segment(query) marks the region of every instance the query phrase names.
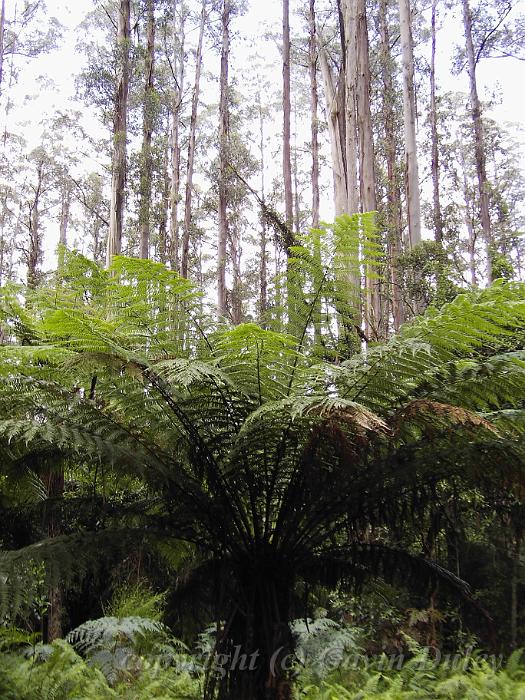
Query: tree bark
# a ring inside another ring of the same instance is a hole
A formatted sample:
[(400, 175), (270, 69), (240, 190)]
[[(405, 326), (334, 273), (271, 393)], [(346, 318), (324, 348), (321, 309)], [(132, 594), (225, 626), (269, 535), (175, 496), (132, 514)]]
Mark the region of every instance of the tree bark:
[(340, 116), (334, 76), (329, 64), (327, 53), (325, 48), (321, 46), (319, 50), (319, 60), (323, 78), (327, 115), (328, 128), (331, 148), (331, 161), (333, 174), (335, 215), (339, 216), (346, 212), (348, 202), (345, 166), (339, 124)]
[[(377, 211), (376, 188), (375, 157), (370, 103), (371, 99), (371, 84), (369, 60), (369, 43), (365, 0), (356, 0), (357, 54), (357, 67), (358, 71), (357, 88), (357, 106), (359, 149), (360, 177), (360, 193), (362, 212)], [(371, 277), (371, 270), (367, 268), (365, 282), (367, 306), (367, 311), (365, 315), (366, 331), (367, 336), (379, 338), (383, 335), (383, 324), (381, 302), (378, 285)]]
[(38, 284), (40, 275), (38, 270), (42, 257), (42, 234), (40, 224), (40, 200), (42, 193), (44, 173), (44, 165), (40, 162), (37, 166), (37, 180), (33, 199), (29, 207), (29, 218), (28, 222), (29, 236), (27, 255), (27, 285), (29, 289), (35, 289)]
[(0, 19), (0, 97), (2, 94), (3, 70), (4, 37), (5, 35), (5, 0), (1, 0)]
[(152, 177), (153, 161), (151, 149), (151, 145), (156, 111), (155, 102), (154, 71), (155, 67), (155, 27), (154, 4), (153, 0), (147, 0), (147, 42), (145, 60), (145, 80), (143, 104), (143, 135), (141, 155), (139, 226), (140, 233), (139, 256), (144, 259), (149, 259), (150, 239), (150, 220), (152, 189)]
[(468, 0), (462, 0), (462, 9), (467, 58), (467, 67), (470, 89), (470, 110), (474, 129), (476, 169), (478, 184), (479, 206), (479, 214), (486, 250), (487, 276), (488, 283), (492, 283), (492, 236), (489, 205), (489, 185), (486, 170), (486, 159), (481, 105), (477, 91), (476, 64), (472, 33), (472, 15)]
[(165, 139), (165, 146), (163, 160), (162, 196), (161, 207), (158, 230), (158, 256), (161, 263), (166, 265), (168, 257), (168, 212), (170, 204), (170, 184), (169, 163), (170, 141), (170, 115), (168, 115), (167, 126), (167, 133)]
[(70, 216), (71, 192), (71, 182), (67, 179), (65, 179), (62, 185), (61, 200), (60, 226), (59, 235), (59, 244), (64, 247), (67, 246), (67, 233), (69, 224)]
[(312, 202), (312, 228), (319, 228), (320, 208), (319, 169), (319, 139), (318, 134), (319, 130), (318, 107), (317, 61), (318, 60), (317, 49), (315, 6), (315, 0), (309, 0), (308, 27), (309, 25), (309, 40), (308, 44), (309, 52), (310, 105), (311, 117), (310, 129), (311, 133), (311, 153), (312, 157), (311, 174)]
[(179, 250), (179, 217), (178, 213), (180, 197), (181, 167), (180, 126), (180, 117), (184, 84), (184, 45), (185, 41), (184, 28), (184, 8), (180, 8), (180, 25), (179, 27), (178, 14), (179, 0), (173, 0), (173, 24), (172, 28), (173, 36), (173, 78), (175, 85), (171, 110), (172, 114), (171, 137), (171, 178), (169, 195), (170, 217), (170, 261), (172, 270), (180, 271)]
[[(285, 221), (290, 232), (293, 228), (293, 206), (292, 183), (291, 154), (291, 97), (290, 74), (290, 36), (289, 13), (289, 0), (283, 0), (283, 9), (282, 36), (283, 46), (282, 50), (283, 54), (283, 66), (282, 70), (283, 78), (283, 175), (285, 206)], [(287, 240), (287, 248), (294, 242)]]
[(397, 148), (395, 129), (395, 92), (392, 74), (393, 64), (390, 48), (390, 36), (388, 18), (388, 0), (380, 0), (378, 18), (380, 41), (380, 64), (382, 87), (382, 118), (385, 137), (385, 150), (387, 170), (387, 239), (391, 292), (392, 316), (394, 328), (397, 331), (405, 319), (405, 313), (399, 277), (398, 260), (402, 252), (402, 228), (401, 189), (396, 158)]
[[(261, 226), (260, 249), (259, 274), (259, 315), (263, 326), (266, 322), (265, 315), (268, 308), (268, 290), (267, 267), (267, 225), (263, 209), (261, 209)], [(265, 205), (265, 150), (264, 127), (264, 118), (262, 105), (261, 94), (258, 92), (259, 128), (259, 139), (261, 174), (261, 200)]]
[(127, 159), (127, 108), (129, 85), (130, 16), (130, 0), (120, 0), (118, 12), (117, 40), (117, 51), (118, 55), (117, 68), (117, 77), (113, 129), (113, 142), (112, 175), (110, 209), (110, 221), (106, 253), (106, 267), (110, 267), (114, 255), (118, 255), (121, 251), (125, 197), (125, 190)]
[(357, 5), (356, 0), (344, 0), (342, 10), (344, 46), (343, 58), (344, 64), (344, 109), (345, 127), (344, 131), (345, 141), (346, 191), (346, 202), (345, 212), (349, 214), (360, 212), (360, 198), (359, 183), (357, 174), (358, 154), (358, 89), (362, 87), (358, 79), (358, 28)]
[(477, 278), (476, 257), (476, 241), (477, 237), (473, 217), (473, 211), (475, 208), (472, 203), (467, 178), (467, 168), (464, 156), (462, 154), (462, 174), (463, 195), (465, 206), (465, 213), (464, 218), (468, 234), (468, 241), (467, 241), (470, 276), (472, 286), (477, 287), (478, 282)]
[[(181, 272), (182, 276), (187, 277), (188, 273), (188, 267), (189, 245), (191, 232), (192, 218), (192, 198), (193, 178), (196, 142), (196, 134), (200, 88), (200, 81), (202, 65), (202, 53), (203, 41), (206, 17), (206, 0), (203, 0), (202, 5), (199, 29), (199, 35), (196, 54), (195, 79), (192, 97), (192, 101), (189, 138), (185, 192), (185, 201), (181, 267)], [(222, 59), (221, 61), (221, 72), (222, 70)]]
[(400, 30), (402, 54), (403, 80), (403, 105), (405, 141), (406, 193), (409, 242), (411, 249), (421, 241), (421, 215), (416, 137), (416, 111), (414, 81), (413, 43), (411, 28), (411, 13), (410, 0), (399, 0)]
[(229, 143), (229, 84), (228, 80), (230, 40), (229, 30), (230, 16), (230, 0), (223, 0), (222, 15), (222, 37), (221, 60), (219, 117), (219, 191), (218, 214), (219, 218), (218, 237), (218, 258), (217, 267), (218, 309), (220, 316), (226, 317), (228, 312), (227, 303), (226, 274), (228, 229), (227, 211), (228, 199), (228, 165)]
[(443, 239), (443, 224), (440, 197), (440, 175), (439, 152), (436, 95), (436, 28), (437, 8), (438, 0), (432, 0), (431, 29), (431, 50), (430, 73), (430, 115), (429, 113), (431, 132), (431, 166), (433, 189), (433, 211), (434, 233), (436, 242), (442, 243)]

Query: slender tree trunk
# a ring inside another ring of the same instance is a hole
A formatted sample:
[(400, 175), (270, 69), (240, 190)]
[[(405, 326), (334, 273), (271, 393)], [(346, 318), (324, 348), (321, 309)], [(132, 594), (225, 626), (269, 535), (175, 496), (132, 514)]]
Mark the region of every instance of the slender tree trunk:
[(143, 110), (143, 137), (141, 155), (139, 226), (140, 231), (139, 256), (144, 259), (149, 259), (150, 239), (150, 221), (152, 190), (152, 179), (153, 161), (151, 147), (156, 108), (155, 103), (154, 71), (155, 67), (155, 27), (154, 4), (153, 0), (147, 0), (147, 42), (145, 60), (145, 80)]
[(223, 0), (222, 17), (222, 39), (220, 85), (219, 124), (219, 197), (218, 212), (219, 220), (218, 243), (217, 281), (218, 291), (218, 309), (221, 316), (225, 317), (228, 311), (227, 304), (226, 274), (228, 229), (227, 211), (228, 197), (228, 182), (229, 132), (229, 84), (228, 80), (230, 37), (229, 33), (230, 13), (230, 0)]
[(372, 122), (370, 105), (371, 95), (371, 84), (369, 62), (369, 48), (365, 0), (356, 0), (358, 69), (357, 91), (358, 109), (359, 158), (360, 166), (360, 188), (361, 204), (363, 211), (375, 211), (377, 207), (376, 198), (376, 184)]
[(296, 139), (297, 131), (297, 115), (296, 106), (294, 103), (294, 121), (295, 127), (293, 153), (293, 191), (294, 213), (294, 229), (297, 233), (301, 231), (300, 195), (299, 188), (298, 154), (297, 137)]
[(1, 0), (0, 19), (0, 97), (2, 94), (3, 70), (4, 37), (5, 35), (5, 0)]
[(42, 236), (40, 224), (40, 199), (42, 194), (43, 180), (44, 175), (43, 164), (40, 163), (37, 168), (37, 180), (34, 197), (30, 207), (28, 227), (29, 229), (29, 236), (27, 256), (27, 287), (34, 290), (38, 285), (40, 275), (38, 270), (42, 256)]
[(467, 69), (470, 87), (470, 109), (474, 129), (475, 149), (475, 156), (478, 185), (480, 220), (486, 249), (487, 267), (487, 282), (492, 283), (492, 236), (489, 206), (489, 185), (486, 170), (486, 159), (481, 105), (477, 91), (476, 64), (472, 33), (472, 15), (468, 0), (462, 0), (463, 19), (467, 58)]
[(161, 208), (158, 231), (158, 256), (161, 263), (166, 264), (168, 257), (168, 213), (170, 202), (170, 182), (169, 167), (170, 135), (170, 115), (168, 115), (167, 126), (167, 132), (165, 140), (165, 147), (163, 161), (163, 174), (162, 183), (163, 181)]
[[(198, 43), (197, 45), (195, 75), (190, 122), (187, 165), (185, 197), (184, 222), (181, 267), (181, 274), (186, 278), (188, 273), (188, 257), (192, 218), (192, 194), (196, 139), (196, 135), (198, 108), (200, 89), (200, 80), (202, 65), (202, 53), (203, 41), (206, 17), (206, 0), (203, 0), (202, 4)], [(221, 72), (222, 70), (222, 58), (221, 60)]]
[(403, 80), (403, 92), (406, 172), (406, 190), (407, 212), (410, 248), (416, 246), (421, 240), (421, 215), (416, 136), (416, 110), (414, 80), (413, 42), (411, 28), (411, 13), (410, 0), (399, 0), (400, 30), (402, 54)]
[(170, 249), (169, 256), (172, 270), (180, 271), (179, 219), (179, 211), (181, 172), (180, 122), (183, 91), (184, 87), (185, 65), (184, 46), (185, 42), (184, 23), (185, 18), (184, 9), (181, 4), (179, 15), (179, 0), (173, 0), (173, 25), (172, 29), (173, 35), (173, 78), (176, 85), (174, 90), (172, 107), (171, 144), (171, 177), (169, 197), (170, 215)]
[(230, 226), (231, 236), (231, 253), (232, 275), (231, 306), (231, 317), (233, 325), (239, 325), (242, 321), (242, 287), (241, 264), (242, 251), (241, 246), (241, 237), (237, 225)]
[(70, 216), (71, 194), (71, 184), (69, 180), (65, 180), (62, 186), (61, 201), (60, 226), (59, 235), (59, 244), (64, 247), (67, 246), (67, 234)]
[[(319, 182), (320, 178), (319, 155), (318, 87), (317, 78), (317, 64), (318, 58), (315, 7), (315, 0), (309, 0), (308, 22), (309, 34), (309, 76), (310, 80), (311, 146), (312, 163), (311, 168), (312, 208), (312, 227), (314, 231), (319, 228), (320, 220), (320, 193)], [(319, 298), (315, 308), (314, 323), (315, 344), (319, 345), (321, 341), (321, 318), (322, 308), (321, 299)], [(321, 248), (319, 235), (315, 233), (314, 242), (314, 255), (317, 265), (321, 268)]]
[[(360, 190), (361, 206), (364, 213), (377, 210), (376, 189), (375, 158), (370, 102), (371, 98), (371, 83), (369, 61), (369, 44), (365, 0), (356, 0), (357, 58), (358, 77), (357, 82), (357, 104), (359, 147), (360, 179)], [(383, 335), (381, 301), (378, 286), (371, 277), (371, 271), (367, 270), (365, 284), (366, 288), (367, 310), (365, 317), (368, 336), (373, 335), (377, 338)]]
[(291, 97), (290, 74), (290, 37), (289, 14), (289, 0), (283, 0), (282, 44), (283, 60), (283, 66), (282, 70), (283, 76), (283, 175), (285, 206), (285, 219), (288, 229), (291, 231), (293, 227), (293, 207), (292, 184), (291, 153)]
[(115, 102), (113, 130), (113, 142), (112, 175), (110, 209), (110, 221), (106, 254), (106, 267), (110, 266), (114, 255), (121, 253), (125, 195), (125, 189), (127, 158), (127, 108), (129, 85), (130, 18), (130, 0), (120, 0), (118, 12), (117, 43), (118, 58), (116, 95)]
[(478, 282), (477, 278), (476, 257), (476, 246), (477, 234), (476, 234), (474, 217), (473, 213), (475, 209), (475, 205), (473, 204), (467, 178), (467, 167), (464, 155), (462, 152), (461, 157), (462, 183), (464, 204), (464, 219), (468, 234), (468, 238), (467, 245), (468, 249), (469, 269), (472, 287), (477, 287)]
[[(263, 209), (261, 212), (261, 226), (260, 249), (259, 274), (259, 314), (263, 324), (265, 324), (265, 317), (268, 307), (268, 290), (267, 267), (267, 225)], [(261, 162), (261, 198), (264, 205), (265, 202), (265, 154), (264, 121), (261, 96), (258, 92), (259, 126), (259, 133), (260, 139), (259, 143)]]
[(320, 206), (320, 194), (319, 181), (320, 177), (319, 158), (319, 135), (318, 98), (317, 65), (318, 56), (317, 47), (315, 5), (315, 0), (309, 0), (309, 12), (308, 16), (309, 34), (309, 67), (310, 89), (310, 100), (311, 122), (310, 126), (311, 134), (311, 153), (312, 157), (311, 174), (312, 200), (312, 228), (319, 228)]
[(440, 176), (439, 151), (437, 117), (436, 92), (436, 28), (437, 8), (438, 0), (432, 0), (431, 29), (431, 51), (430, 74), (430, 109), (431, 145), (431, 166), (433, 189), (433, 210), (434, 230), (435, 240), (440, 243), (443, 241), (443, 224), (440, 199)]
[(357, 174), (358, 154), (358, 90), (362, 87), (358, 79), (358, 21), (356, 0), (344, 0), (342, 18), (344, 25), (343, 33), (345, 49), (343, 53), (344, 67), (344, 86), (345, 92), (344, 105), (345, 127), (345, 154), (347, 203), (344, 211), (350, 214), (360, 212), (360, 198), (359, 183)]
[(405, 313), (399, 276), (398, 259), (402, 252), (402, 228), (401, 189), (396, 158), (397, 148), (395, 129), (395, 93), (392, 74), (393, 64), (390, 48), (390, 36), (388, 18), (388, 0), (380, 0), (378, 17), (380, 41), (380, 55), (381, 77), (383, 93), (382, 98), (382, 118), (385, 136), (385, 150), (387, 170), (387, 222), (388, 236), (387, 240), (390, 274), (392, 313), (394, 329), (397, 331), (405, 319)]

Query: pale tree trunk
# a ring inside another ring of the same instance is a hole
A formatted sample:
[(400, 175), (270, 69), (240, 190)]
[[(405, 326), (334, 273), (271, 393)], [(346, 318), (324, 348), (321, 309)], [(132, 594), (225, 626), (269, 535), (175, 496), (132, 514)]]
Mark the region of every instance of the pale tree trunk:
[(470, 87), (470, 109), (474, 129), (475, 149), (475, 156), (478, 185), (480, 221), (486, 248), (487, 278), (488, 282), (492, 283), (492, 236), (489, 206), (489, 185), (486, 170), (486, 159), (481, 105), (477, 91), (476, 62), (472, 34), (472, 16), (468, 0), (462, 0), (463, 19), (467, 58), (467, 69)]
[(399, 0), (400, 29), (402, 56), (403, 78), (403, 105), (405, 140), (406, 193), (409, 242), (411, 249), (421, 241), (421, 215), (416, 136), (416, 111), (414, 79), (413, 43), (411, 27), (411, 13), (410, 0)]
[(158, 256), (161, 263), (166, 264), (168, 256), (168, 211), (170, 203), (170, 177), (169, 170), (170, 132), (170, 116), (168, 113), (167, 128), (167, 132), (165, 140), (165, 147), (163, 159), (163, 175), (162, 200), (158, 230)]
[[(285, 206), (285, 219), (287, 227), (291, 231), (293, 227), (293, 207), (292, 184), (291, 155), (291, 97), (290, 74), (290, 37), (289, 14), (289, 0), (283, 0), (282, 46), (283, 60), (283, 65), (282, 69), (283, 77), (283, 175)], [(287, 241), (287, 248), (293, 242)]]
[[(267, 267), (267, 225), (263, 209), (261, 209), (261, 226), (260, 249), (259, 274), (259, 311), (262, 322), (265, 326), (266, 321), (265, 316), (268, 306), (268, 290)], [(258, 96), (259, 122), (259, 143), (261, 163), (261, 198), (264, 205), (265, 203), (265, 146), (264, 119), (260, 92)]]
[(2, 94), (3, 68), (4, 39), (5, 31), (5, 0), (1, 0), (0, 19), (0, 97)]
[(330, 67), (326, 50), (321, 46), (319, 50), (319, 60), (323, 79), (327, 112), (327, 119), (331, 150), (331, 159), (334, 188), (334, 203), (336, 217), (347, 211), (347, 195), (346, 178), (343, 151), (343, 145), (341, 141), (339, 125), (339, 106), (333, 73)]
[[(365, 0), (356, 0), (357, 36), (357, 66), (358, 70), (357, 87), (357, 103), (360, 175), (360, 192), (362, 212), (377, 211), (376, 190), (375, 157), (370, 103), (371, 97), (371, 83), (369, 61), (369, 44)], [(381, 299), (377, 283), (371, 277), (371, 270), (367, 268), (365, 281), (366, 297), (366, 309), (365, 320), (367, 336), (382, 337), (384, 321), (382, 317)]]
[(357, 5), (355, 0), (343, 0), (343, 31), (345, 50), (343, 55), (344, 65), (344, 85), (345, 147), (346, 180), (347, 200), (345, 212), (351, 214), (360, 212), (360, 200), (359, 185), (357, 173), (358, 153), (357, 135), (358, 131), (357, 119), (358, 107), (358, 88), (361, 87), (358, 80), (358, 38)]
[(217, 268), (218, 308), (220, 316), (225, 317), (228, 311), (227, 304), (226, 274), (228, 229), (227, 211), (228, 197), (228, 181), (229, 133), (229, 84), (228, 80), (230, 40), (229, 28), (230, 20), (230, 0), (223, 0), (222, 15), (222, 38), (220, 84), (219, 125), (219, 178), (218, 189), (219, 193), (218, 212), (219, 223), (218, 232), (218, 257)]
[(118, 60), (117, 65), (117, 79), (113, 126), (113, 142), (112, 175), (110, 207), (110, 218), (106, 254), (106, 267), (110, 266), (114, 255), (121, 253), (124, 210), (127, 154), (126, 142), (127, 138), (127, 108), (129, 85), (130, 18), (130, 0), (120, 0), (118, 12), (117, 43)]
[(434, 232), (435, 240), (440, 243), (443, 241), (443, 224), (440, 197), (440, 182), (439, 178), (440, 174), (437, 116), (436, 93), (436, 28), (437, 8), (438, 0), (432, 0), (431, 29), (431, 51), (430, 74), (430, 109), (431, 145), (431, 166), (433, 189), (433, 214)]
[(231, 306), (231, 317), (233, 325), (239, 325), (242, 321), (242, 287), (241, 264), (242, 251), (241, 246), (241, 238), (237, 224), (232, 227), (230, 225), (231, 235), (231, 253), (232, 275)]
[(153, 130), (155, 118), (155, 95), (154, 80), (155, 58), (155, 28), (154, 5), (153, 0), (147, 0), (147, 40), (145, 60), (145, 80), (143, 110), (143, 137), (141, 155), (140, 192), (139, 224), (140, 230), (139, 256), (144, 259), (149, 259), (150, 239), (150, 221), (152, 190), (152, 177), (153, 161), (151, 147)]
[(181, 173), (180, 121), (185, 72), (184, 51), (185, 36), (184, 29), (185, 14), (182, 5), (180, 8), (180, 14), (178, 16), (179, 0), (173, 0), (173, 78), (176, 84), (173, 96), (172, 109), (171, 142), (171, 177), (169, 197), (170, 207), (170, 261), (172, 270), (180, 271), (179, 250), (179, 210)]
[(478, 282), (477, 278), (476, 259), (475, 253), (476, 251), (476, 240), (477, 238), (473, 213), (474, 207), (472, 202), (467, 179), (467, 168), (464, 156), (463, 155), (461, 164), (463, 176), (463, 196), (465, 204), (465, 214), (464, 218), (468, 234), (468, 239), (467, 243), (468, 249), (469, 269), (472, 287), (477, 287)]
[(398, 259), (402, 252), (402, 226), (401, 193), (396, 155), (397, 147), (395, 129), (395, 92), (392, 74), (393, 70), (393, 62), (390, 49), (390, 36), (388, 18), (388, 0), (380, 0), (378, 16), (380, 43), (380, 64), (382, 87), (382, 116), (385, 138), (385, 149), (387, 172), (387, 221), (388, 237), (387, 241), (390, 273), (392, 316), (394, 328), (397, 331), (405, 319), (405, 313), (399, 276)]
[(59, 244), (64, 247), (67, 246), (67, 234), (70, 217), (71, 193), (71, 182), (67, 179), (62, 183), (61, 202), (59, 238)]
[(293, 191), (294, 213), (294, 230), (299, 233), (301, 230), (300, 195), (299, 188), (299, 171), (298, 156), (297, 133), (297, 106), (294, 99), (294, 134), (293, 157)]
[(309, 12), (308, 16), (309, 34), (309, 67), (310, 89), (310, 99), (311, 121), (310, 127), (311, 133), (311, 153), (312, 157), (311, 174), (312, 200), (312, 228), (319, 228), (320, 206), (320, 194), (319, 181), (320, 177), (319, 158), (319, 139), (318, 135), (319, 129), (318, 106), (317, 63), (318, 58), (316, 33), (315, 0), (309, 0)]
[(202, 54), (203, 42), (206, 18), (206, 0), (203, 0), (202, 5), (196, 56), (195, 77), (192, 98), (192, 103), (190, 121), (185, 194), (184, 220), (181, 265), (181, 274), (186, 278), (188, 273), (188, 262), (189, 248), (192, 220), (192, 195), (196, 140), (196, 134), (200, 88), (200, 81), (202, 65)]

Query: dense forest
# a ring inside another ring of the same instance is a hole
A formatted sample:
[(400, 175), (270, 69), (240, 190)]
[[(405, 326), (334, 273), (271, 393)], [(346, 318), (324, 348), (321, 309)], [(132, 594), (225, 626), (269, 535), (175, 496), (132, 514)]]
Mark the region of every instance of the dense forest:
[(525, 17), (513, 0), (336, 0), (198, 0), (0, 0), (0, 700), (82, 700), (173, 698), (181, 700), (400, 700), (525, 698), (525, 356), (525, 157), (520, 116), (512, 106), (525, 61)]

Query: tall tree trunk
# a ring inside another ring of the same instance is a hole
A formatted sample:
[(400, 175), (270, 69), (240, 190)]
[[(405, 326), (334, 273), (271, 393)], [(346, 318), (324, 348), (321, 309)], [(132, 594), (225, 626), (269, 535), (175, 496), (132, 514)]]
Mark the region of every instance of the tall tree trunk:
[(158, 256), (161, 263), (166, 264), (168, 259), (168, 213), (170, 202), (170, 182), (169, 167), (170, 135), (170, 114), (168, 114), (167, 127), (167, 133), (165, 139), (165, 146), (163, 160), (163, 179), (161, 206), (158, 230)]
[[(375, 158), (370, 102), (371, 98), (371, 83), (369, 61), (369, 44), (365, 0), (356, 0), (357, 58), (358, 77), (357, 82), (357, 106), (359, 149), (360, 177), (360, 189), (361, 207), (364, 212), (369, 212), (377, 210), (376, 189)], [(368, 336), (381, 337), (383, 333), (382, 324), (383, 324), (381, 302), (378, 286), (371, 276), (371, 270), (367, 269), (366, 274), (365, 285), (366, 289), (367, 309), (365, 316)]]
[(65, 179), (62, 185), (61, 200), (60, 225), (59, 234), (59, 244), (64, 247), (67, 246), (67, 234), (70, 217), (71, 193), (71, 182), (67, 179)]
[(331, 149), (331, 159), (334, 188), (334, 199), (335, 215), (339, 216), (347, 211), (348, 198), (346, 181), (345, 162), (339, 124), (340, 120), (340, 115), (334, 76), (328, 60), (326, 49), (320, 45), (319, 50), (319, 60), (323, 78), (327, 115), (328, 127)]
[(411, 13), (410, 0), (399, 0), (400, 30), (402, 54), (403, 80), (403, 105), (405, 140), (406, 194), (409, 237), (410, 248), (416, 246), (421, 240), (421, 216), (416, 138), (416, 111), (414, 79), (413, 43), (411, 27)]
[(392, 313), (394, 329), (397, 331), (405, 319), (405, 313), (399, 276), (398, 259), (402, 252), (402, 228), (401, 189), (396, 158), (397, 148), (395, 129), (395, 92), (392, 74), (393, 64), (390, 47), (390, 36), (388, 18), (388, 12), (389, 0), (380, 0), (378, 18), (380, 41), (380, 58), (382, 89), (382, 118), (385, 137), (385, 150), (387, 170), (387, 240), (390, 274), (389, 279), (391, 287)]
[(468, 234), (468, 239), (467, 243), (468, 249), (469, 269), (472, 287), (477, 287), (478, 282), (477, 280), (476, 257), (476, 239), (477, 239), (473, 214), (475, 207), (472, 202), (467, 179), (467, 168), (464, 156), (462, 155), (462, 174), (463, 195), (465, 206), (465, 213), (464, 218)]
[(492, 283), (492, 236), (489, 206), (489, 185), (486, 170), (486, 159), (481, 105), (477, 91), (476, 64), (472, 33), (472, 15), (468, 0), (462, 0), (463, 19), (467, 58), (467, 69), (470, 87), (470, 109), (474, 129), (475, 149), (475, 156), (478, 185), (480, 220), (486, 249), (487, 267), (487, 282)]
[(141, 155), (139, 226), (140, 233), (139, 256), (145, 259), (149, 258), (150, 239), (150, 221), (152, 190), (152, 177), (153, 161), (151, 148), (152, 136), (156, 112), (155, 101), (154, 73), (155, 65), (155, 27), (154, 4), (153, 0), (147, 0), (147, 42), (145, 58), (145, 79), (143, 109), (143, 135)]
[(344, 67), (343, 73), (344, 79), (345, 156), (347, 201), (345, 209), (346, 213), (352, 214), (360, 211), (360, 200), (359, 183), (357, 174), (358, 154), (358, 126), (357, 122), (358, 114), (358, 90), (361, 86), (358, 77), (358, 28), (357, 5), (356, 0), (344, 0), (342, 10), (344, 49), (343, 55)]
[(293, 227), (293, 207), (292, 184), (291, 155), (291, 97), (290, 74), (290, 36), (289, 13), (289, 0), (283, 0), (282, 6), (283, 10), (282, 35), (282, 55), (283, 65), (282, 69), (283, 79), (283, 175), (285, 206), (285, 219), (288, 229), (291, 231)]
[(2, 94), (3, 68), (4, 39), (5, 33), (5, 0), (1, 0), (0, 19), (0, 97)]
[(112, 174), (109, 229), (106, 253), (106, 267), (110, 266), (114, 255), (120, 254), (121, 250), (124, 212), (127, 153), (126, 143), (127, 139), (127, 109), (129, 85), (130, 20), (130, 0), (120, 0), (118, 12), (117, 35), (117, 51), (118, 55), (117, 68), (117, 79), (113, 126), (113, 141)]
[(319, 228), (320, 210), (320, 191), (319, 182), (320, 178), (319, 155), (319, 135), (318, 98), (317, 65), (318, 56), (317, 47), (315, 5), (315, 0), (309, 0), (309, 12), (308, 16), (309, 34), (309, 68), (310, 90), (310, 103), (311, 121), (310, 125), (311, 137), (311, 153), (312, 157), (311, 174), (312, 200), (312, 228)]
[(222, 38), (220, 84), (219, 125), (219, 183), (218, 188), (219, 192), (218, 213), (219, 219), (218, 242), (217, 280), (218, 294), (218, 309), (221, 316), (225, 317), (228, 311), (227, 304), (226, 273), (228, 232), (227, 208), (228, 200), (228, 182), (229, 134), (229, 84), (228, 80), (230, 40), (229, 30), (230, 16), (230, 0), (223, 0), (222, 15)]
[[(259, 274), (259, 313), (263, 326), (266, 322), (265, 315), (268, 308), (268, 290), (267, 267), (267, 225), (264, 213), (261, 207), (261, 226), (260, 249)], [(264, 205), (265, 203), (265, 151), (264, 128), (264, 119), (262, 105), (261, 94), (258, 92), (259, 126), (259, 133), (260, 139), (259, 143), (261, 162), (261, 198)]]
[(430, 109), (431, 145), (431, 165), (433, 189), (433, 214), (434, 232), (435, 240), (440, 243), (443, 241), (443, 224), (440, 199), (440, 175), (439, 152), (437, 118), (436, 91), (436, 28), (437, 8), (438, 0), (432, 0), (431, 29), (431, 51), (430, 74)]
[(27, 253), (27, 285), (29, 289), (35, 289), (38, 284), (40, 275), (38, 270), (42, 256), (42, 234), (40, 224), (40, 199), (42, 194), (43, 180), (44, 175), (43, 164), (39, 163), (37, 167), (37, 181), (33, 200), (30, 205), (28, 226), (29, 232), (29, 237)]
[[(308, 22), (309, 36), (309, 75), (310, 83), (311, 153), (312, 157), (311, 172), (312, 204), (312, 227), (314, 231), (319, 228), (320, 220), (320, 190), (319, 183), (320, 177), (319, 154), (319, 135), (317, 67), (318, 58), (315, 7), (315, 0), (309, 0)], [(320, 345), (321, 339), (321, 319), (322, 307), (321, 300), (319, 297), (314, 313), (314, 332), (316, 345)], [(318, 234), (315, 234), (314, 243), (314, 255), (317, 265), (321, 268), (321, 247)]]
[[(202, 5), (197, 48), (196, 55), (195, 78), (192, 99), (187, 165), (185, 192), (184, 224), (183, 233), (181, 268), (181, 274), (186, 278), (188, 274), (188, 258), (192, 219), (192, 194), (196, 139), (196, 135), (198, 108), (200, 89), (200, 80), (202, 65), (202, 53), (203, 41), (206, 17), (206, 0), (203, 0)], [(222, 58), (221, 60), (221, 72), (222, 70)]]
[(169, 198), (170, 206), (170, 261), (172, 270), (180, 271), (179, 220), (179, 210), (181, 173), (180, 122), (184, 84), (185, 68), (184, 46), (185, 42), (184, 24), (185, 18), (184, 9), (181, 4), (179, 15), (179, 0), (173, 0), (173, 25), (172, 29), (173, 35), (173, 78), (176, 85), (174, 90), (172, 107), (171, 144), (171, 178)]

